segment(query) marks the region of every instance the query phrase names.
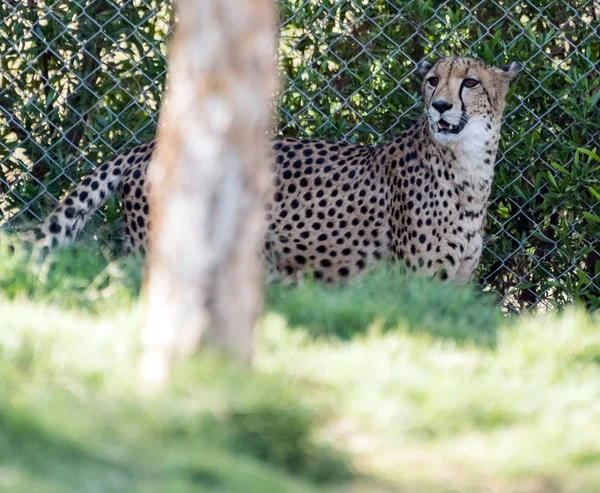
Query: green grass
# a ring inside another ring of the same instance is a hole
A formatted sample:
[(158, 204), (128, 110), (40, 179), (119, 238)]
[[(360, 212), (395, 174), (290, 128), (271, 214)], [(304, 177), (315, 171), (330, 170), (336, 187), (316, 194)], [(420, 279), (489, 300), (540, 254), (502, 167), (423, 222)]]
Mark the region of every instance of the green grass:
[(144, 306), (139, 302), (140, 264), (131, 258), (112, 261), (93, 248), (68, 249), (35, 261), (27, 251), (9, 251), (4, 237), (0, 257), (0, 491), (147, 492), (418, 492), (596, 493), (600, 479), (600, 318), (574, 306), (562, 314), (504, 318), (491, 299), (474, 290), (407, 278), (390, 265), (344, 287), (325, 287), (309, 281), (298, 287), (268, 286), (266, 311), (258, 329), (256, 366), (252, 372), (208, 351), (177, 368), (170, 385), (162, 395), (150, 396), (140, 392), (133, 377)]
[(11, 491), (239, 491), (249, 487), (251, 491), (318, 491), (311, 483), (335, 483), (348, 477), (350, 473), (342, 455), (323, 444), (315, 443), (313, 435), (314, 411), (304, 405), (289, 389), (289, 379), (253, 374), (213, 354), (208, 354), (178, 369), (171, 387), (158, 397), (145, 395), (137, 391), (133, 377), (141, 311), (99, 317), (28, 303), (0, 302), (1, 347), (0, 454), (4, 474), (0, 474), (0, 485)]
[(345, 286), (331, 286), (310, 282), (298, 287), (287, 287), (280, 285), (267, 286), (267, 300), (270, 311), (281, 313), (291, 327), (298, 327), (309, 332), (315, 338), (340, 338), (346, 341), (366, 332), (367, 328), (374, 324), (383, 332), (396, 329), (400, 325), (413, 334), (424, 334), (439, 338), (446, 338), (458, 342), (470, 341), (485, 346), (493, 346), (496, 342), (496, 331), (502, 319), (501, 310), (494, 305), (492, 297), (482, 295), (472, 288), (450, 289), (443, 283), (417, 278), (406, 278), (401, 268), (391, 265), (384, 265), (366, 277), (357, 279)]

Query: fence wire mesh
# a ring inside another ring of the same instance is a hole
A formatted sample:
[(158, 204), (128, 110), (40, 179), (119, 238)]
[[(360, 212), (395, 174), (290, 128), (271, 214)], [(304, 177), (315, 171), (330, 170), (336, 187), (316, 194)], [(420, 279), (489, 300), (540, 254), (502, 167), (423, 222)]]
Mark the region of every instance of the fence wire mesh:
[[(576, 300), (593, 307), (600, 307), (600, 163), (595, 153), (600, 133), (600, 38), (598, 33), (600, 6), (597, 1), (500, 0), (440, 2), (429, 0), (279, 0), (281, 16), (280, 68), (286, 84), (280, 96), (280, 134), (322, 137), (376, 144), (406, 127), (421, 111), (415, 65), (422, 59), (465, 53), (499, 65), (515, 58), (527, 67), (509, 99), (489, 213), (487, 242), (480, 270), (481, 284), (500, 295), (506, 307), (517, 309), (561, 305)], [(0, 222), (10, 225), (41, 219), (67, 189), (99, 163), (122, 150), (153, 138), (167, 70), (166, 47), (173, 15), (170, 2), (151, 0), (5, 0), (0, 6)], [(104, 211), (104, 224), (118, 225), (119, 203), (113, 198)]]

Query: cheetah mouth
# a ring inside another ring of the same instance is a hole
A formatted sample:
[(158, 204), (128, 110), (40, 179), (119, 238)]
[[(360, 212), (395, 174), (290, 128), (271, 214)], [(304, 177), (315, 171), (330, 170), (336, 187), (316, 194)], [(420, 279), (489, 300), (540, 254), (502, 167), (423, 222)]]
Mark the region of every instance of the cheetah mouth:
[(458, 134), (462, 129), (464, 125), (462, 123), (458, 125), (454, 125), (449, 123), (442, 119), (440, 119), (437, 124), (436, 127), (437, 132), (443, 134)]

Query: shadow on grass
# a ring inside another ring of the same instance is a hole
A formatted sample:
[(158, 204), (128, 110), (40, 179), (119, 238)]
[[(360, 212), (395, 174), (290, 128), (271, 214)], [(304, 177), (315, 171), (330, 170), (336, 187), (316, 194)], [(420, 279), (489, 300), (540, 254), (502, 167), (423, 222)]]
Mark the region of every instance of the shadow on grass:
[[(259, 485), (274, 473), (283, 481), (301, 481), (314, 485), (343, 483), (353, 478), (344, 455), (335, 450), (317, 446), (312, 440), (314, 421), (299, 408), (277, 408), (266, 402), (235, 411), (218, 420), (203, 411), (190, 416), (176, 415), (166, 417), (159, 414), (149, 419), (141, 408), (134, 409), (140, 418), (133, 424), (124, 410), (109, 416), (97, 411), (96, 428), (74, 434), (68, 424), (81, 409), (76, 401), (71, 401), (72, 406), (66, 407), (63, 424), (39, 423), (31, 408), (0, 406), (0, 457), (4, 472), (11, 471), (13, 475), (8, 481), (15, 489), (10, 491), (26, 491), (33, 485), (43, 485), (38, 491), (81, 491), (85, 485), (95, 484), (98, 491), (173, 491), (192, 492), (241, 491), (238, 485), (257, 475), (256, 481)], [(136, 428), (134, 435), (139, 438), (132, 443), (130, 430), (124, 433), (121, 440), (114, 432), (125, 426)], [(119, 410), (123, 404), (117, 401), (111, 403), (112, 410)], [(173, 431), (174, 422), (178, 423), (179, 433)], [(152, 490), (143, 489), (152, 484)], [(113, 418), (111, 425), (104, 423)]]
[[(249, 372), (246, 366), (236, 364), (218, 354), (204, 352), (203, 357), (180, 364), (172, 377), (172, 384), (157, 396), (140, 398), (132, 392), (131, 381), (121, 389), (114, 378), (122, 382), (123, 372), (117, 378), (109, 370), (103, 377), (90, 379), (88, 370), (72, 368), (70, 359), (83, 347), (77, 342), (79, 327), (67, 315), (49, 321), (53, 330), (43, 333), (34, 341), (15, 330), (12, 338), (5, 334), (0, 341), (0, 350), (3, 354), (0, 370), (4, 398), (0, 398), (0, 477), (0, 487), (10, 484), (13, 491), (84, 491), (83, 485), (96, 484), (94, 490), (110, 492), (142, 491), (221, 492), (247, 491), (240, 485), (257, 483), (255, 491), (313, 491), (296, 487), (267, 489), (258, 485), (279, 482), (283, 484), (299, 482), (306, 485), (339, 484), (352, 480), (354, 474), (347, 454), (315, 438), (319, 415), (299, 401), (292, 386), (278, 377)], [(21, 353), (34, 354), (29, 344), (35, 344), (36, 357), (20, 363)], [(100, 355), (106, 350), (98, 337), (98, 346), (90, 351)], [(47, 351), (63, 354), (58, 363), (46, 355)], [(20, 341), (21, 349), (6, 349), (9, 341)], [(88, 321), (81, 327), (83, 332), (93, 332), (94, 325)], [(31, 382), (42, 379), (47, 383), (31, 390)], [(30, 322), (34, 331), (39, 322)]]
[[(128, 454), (117, 459), (99, 451), (94, 451), (87, 447), (98, 440), (92, 436), (80, 436), (77, 442), (62, 435), (60, 429), (48, 430), (22, 415), (3, 409), (0, 413), (0, 455), (4, 469), (16, 470), (27, 486), (34, 484), (42, 485), (41, 491), (79, 491), (93, 483), (98, 491), (114, 492), (137, 491), (141, 485), (154, 485), (153, 491), (171, 491), (176, 486), (187, 492), (231, 491), (227, 486), (227, 470), (214, 463), (203, 465), (197, 461), (191, 453), (187, 456), (179, 450), (179, 459), (162, 462), (152, 454), (148, 457), (133, 450)], [(207, 449), (224, 455), (235, 465), (236, 457), (214, 447), (214, 444), (197, 441), (197, 453), (206, 453)], [(161, 444), (170, 451), (177, 450), (177, 444), (162, 436)], [(117, 447), (125, 447), (125, 441)]]
[(307, 279), (301, 286), (286, 286), (274, 284), (267, 287), (267, 299), (268, 309), (285, 317), (290, 327), (302, 327), (315, 337), (338, 338), (347, 340), (365, 332), (375, 323), (384, 331), (399, 330), (411, 333), (421, 333), (462, 343), (467, 342), (490, 347), (496, 345), (496, 332), (504, 316), (491, 297), (478, 292), (475, 287), (464, 287), (406, 275), (399, 266), (386, 264), (363, 278), (356, 279), (343, 286), (328, 286)]
[(9, 406), (3, 406), (0, 410), (0, 456), (4, 467), (20, 471), (20, 476), (42, 482), (45, 486), (54, 488), (72, 486), (77, 483), (80, 477), (93, 476), (118, 475), (125, 483), (130, 484), (134, 474), (131, 465), (104, 457), (90, 450), (83, 445), (66, 437), (58, 430), (50, 430), (38, 424), (35, 418), (20, 410), (13, 409)]

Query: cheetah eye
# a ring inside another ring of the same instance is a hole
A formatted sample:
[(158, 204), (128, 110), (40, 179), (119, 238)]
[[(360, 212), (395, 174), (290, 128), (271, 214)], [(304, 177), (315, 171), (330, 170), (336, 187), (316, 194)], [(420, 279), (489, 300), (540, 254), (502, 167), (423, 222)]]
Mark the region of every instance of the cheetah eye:
[(439, 82), (439, 78), (435, 77), (432, 77), (428, 79), (428, 83), (433, 87), (435, 87), (437, 86)]
[(475, 79), (470, 78), (466, 78), (464, 81), (464, 86), (468, 88), (472, 88), (476, 87), (479, 83), (479, 81)]

